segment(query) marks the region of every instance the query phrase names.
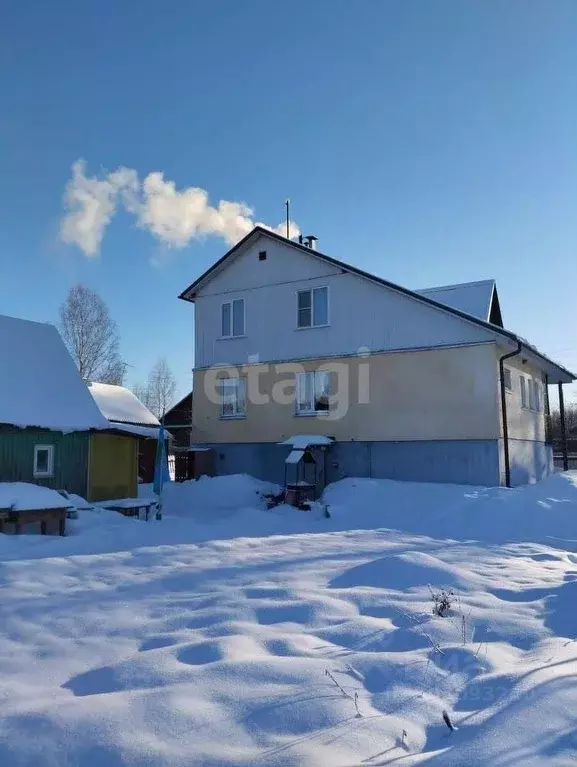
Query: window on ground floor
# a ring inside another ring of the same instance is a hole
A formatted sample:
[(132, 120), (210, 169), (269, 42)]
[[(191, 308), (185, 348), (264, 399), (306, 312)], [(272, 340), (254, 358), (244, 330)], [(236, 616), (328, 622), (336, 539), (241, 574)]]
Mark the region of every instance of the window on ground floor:
[(221, 418), (235, 418), (244, 417), (246, 413), (246, 382), (244, 378), (237, 377), (237, 378), (224, 379), (220, 382), (221, 404)]
[(297, 374), (296, 391), (296, 413), (302, 415), (310, 415), (328, 413), (330, 406), (331, 384), (331, 372), (322, 370), (302, 373)]
[(54, 473), (54, 445), (35, 445), (34, 450), (34, 455), (33, 476), (37, 478), (48, 477), (52, 477)]

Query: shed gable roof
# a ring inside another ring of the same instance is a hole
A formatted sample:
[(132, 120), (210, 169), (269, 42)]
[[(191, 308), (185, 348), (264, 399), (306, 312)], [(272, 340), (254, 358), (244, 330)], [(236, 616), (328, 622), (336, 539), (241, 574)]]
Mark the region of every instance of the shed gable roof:
[(92, 382), (88, 386), (89, 391), (103, 416), (112, 422), (144, 426), (160, 426), (159, 420), (136, 396), (133, 392), (122, 386)]
[(23, 427), (35, 427), (67, 432), (109, 428), (109, 424), (99, 410), (89, 393), (69, 353), (56, 328), (52, 325), (0, 315), (0, 423)]

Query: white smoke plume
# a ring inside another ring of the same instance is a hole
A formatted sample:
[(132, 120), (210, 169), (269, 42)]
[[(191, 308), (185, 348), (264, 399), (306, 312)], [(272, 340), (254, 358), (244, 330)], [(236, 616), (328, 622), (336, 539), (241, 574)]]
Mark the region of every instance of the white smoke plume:
[[(122, 167), (113, 172), (91, 177), (86, 175), (86, 163), (79, 159), (72, 167), (72, 176), (66, 187), (64, 198), (65, 213), (61, 221), (60, 236), (64, 242), (78, 246), (87, 257), (97, 257), (106, 228), (120, 205), (136, 217), (138, 226), (147, 230), (160, 242), (170, 247), (183, 248), (192, 241), (209, 235), (221, 237), (232, 246), (257, 225), (263, 226), (284, 235), (286, 231), (286, 222), (272, 228), (252, 219), (253, 210), (244, 203), (221, 200), (216, 208), (210, 205), (208, 191), (195, 187), (187, 187), (178, 191), (174, 182), (165, 179), (163, 173), (153, 172), (140, 181), (135, 170)], [(292, 238), (299, 234), (299, 228), (291, 220), (288, 232)]]

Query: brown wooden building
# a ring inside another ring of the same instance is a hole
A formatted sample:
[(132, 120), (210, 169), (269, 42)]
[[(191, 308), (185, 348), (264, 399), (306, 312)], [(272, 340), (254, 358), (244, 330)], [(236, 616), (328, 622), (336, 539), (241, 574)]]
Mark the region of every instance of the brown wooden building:
[(163, 419), (163, 423), (173, 437), (173, 447), (188, 447), (191, 443), (192, 421), (192, 390), (165, 413)]
[(191, 391), (164, 414), (163, 423), (173, 438), (170, 448), (174, 469), (174, 477), (177, 482), (196, 479), (204, 474), (214, 475), (214, 450), (192, 444), (192, 419), (193, 395)]

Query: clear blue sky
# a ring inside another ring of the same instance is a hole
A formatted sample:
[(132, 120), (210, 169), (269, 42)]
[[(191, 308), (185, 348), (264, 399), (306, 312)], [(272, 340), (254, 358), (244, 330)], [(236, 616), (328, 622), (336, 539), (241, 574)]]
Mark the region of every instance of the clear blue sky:
[(59, 240), (63, 193), (75, 160), (86, 159), (88, 176), (126, 165), (143, 177), (156, 170), (180, 187), (206, 188), (214, 205), (221, 199), (245, 202), (255, 209), (255, 219), (275, 224), (282, 220), (284, 198), (291, 196), (296, 223), (319, 237), (321, 250), (411, 288), (496, 277), (506, 326), (530, 339), (544, 351), (577, 371), (577, 3), (573, 0), (413, 0), (334, 0), (252, 1), (237, 3), (65, 0), (55, 3), (7, 0), (0, 25), (0, 153), (0, 313), (40, 320), (53, 320), (69, 286), (80, 280), (102, 293), (121, 329), (123, 354), (132, 365), (128, 379), (143, 378), (159, 354), (167, 356), (178, 378), (180, 394), (188, 387), (192, 362), (192, 306), (178, 300), (176, 295), (229, 247), (221, 237), (193, 238), (185, 249), (166, 249), (121, 208), (106, 231), (97, 258)]

